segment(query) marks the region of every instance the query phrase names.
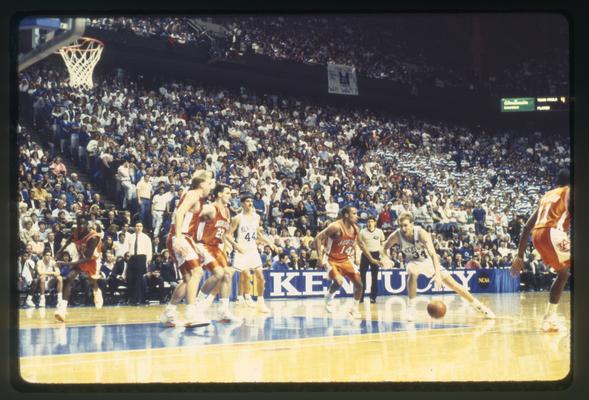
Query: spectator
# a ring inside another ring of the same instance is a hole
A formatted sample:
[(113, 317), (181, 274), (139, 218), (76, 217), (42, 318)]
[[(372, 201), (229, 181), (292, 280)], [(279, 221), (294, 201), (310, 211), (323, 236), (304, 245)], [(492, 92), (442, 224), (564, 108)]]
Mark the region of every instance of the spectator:
[(135, 232), (129, 235), (129, 248), (130, 256), (126, 275), (126, 279), (129, 289), (128, 298), (130, 305), (138, 305), (144, 303), (145, 299), (144, 295), (145, 291), (143, 286), (144, 282), (143, 277), (146, 272), (147, 266), (152, 261), (152, 243), (150, 237), (143, 232), (143, 224), (139, 222), (135, 224)]

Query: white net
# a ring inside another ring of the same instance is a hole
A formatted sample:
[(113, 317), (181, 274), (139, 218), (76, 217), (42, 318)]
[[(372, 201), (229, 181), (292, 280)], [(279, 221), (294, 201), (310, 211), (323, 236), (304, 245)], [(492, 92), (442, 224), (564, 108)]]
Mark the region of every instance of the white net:
[(91, 89), (93, 86), (92, 74), (95, 67), (101, 56), (104, 44), (96, 39), (86, 38), (83, 37), (76, 40), (73, 44), (60, 48), (59, 51), (66, 64), (70, 77), (70, 86), (77, 88)]

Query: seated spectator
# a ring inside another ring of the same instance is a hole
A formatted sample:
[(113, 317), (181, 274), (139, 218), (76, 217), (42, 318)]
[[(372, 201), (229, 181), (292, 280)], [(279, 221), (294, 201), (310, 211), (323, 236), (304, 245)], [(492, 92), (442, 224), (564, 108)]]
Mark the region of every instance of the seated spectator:
[(467, 261), (464, 267), (464, 268), (469, 269), (480, 269), (481, 267), (480, 260), (480, 256), (477, 254), (476, 254), (468, 261)]
[(284, 253), (280, 255), (278, 260), (273, 262), (271, 266), (271, 270), (281, 271), (285, 271), (289, 270), (289, 259), (287, 254), (285, 253)]

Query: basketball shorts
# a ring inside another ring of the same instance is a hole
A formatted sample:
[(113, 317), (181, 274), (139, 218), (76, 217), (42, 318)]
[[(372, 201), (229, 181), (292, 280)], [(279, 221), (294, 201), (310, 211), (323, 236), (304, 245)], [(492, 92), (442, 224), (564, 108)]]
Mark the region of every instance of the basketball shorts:
[[(424, 259), (422, 260), (416, 260), (412, 261), (407, 264), (407, 273), (420, 275), (424, 275), (429, 278), (433, 277), (435, 273), (435, 270), (432, 259)], [(450, 274), (444, 267), (440, 266), (440, 274), (443, 279), (447, 277), (452, 276)]]
[(190, 236), (184, 235), (178, 241), (175, 235), (168, 235), (166, 242), (166, 247), (174, 262), (182, 274), (195, 268), (200, 267), (201, 263), (196, 244)]
[(552, 228), (541, 228), (539, 229), (535, 229), (532, 233), (532, 241), (534, 246), (539, 252), (544, 264), (552, 268), (557, 271), (570, 267), (570, 238), (566, 232)]
[(202, 263), (205, 269), (212, 271), (216, 268), (227, 268), (229, 264), (227, 257), (224, 251), (220, 248), (216, 246), (212, 246), (201, 243), (198, 243), (197, 246), (198, 251), (203, 255), (203, 261)]
[(359, 268), (353, 263), (349, 259), (343, 260), (338, 260), (328, 259), (327, 264), (327, 275), (330, 279), (335, 280), (337, 276), (344, 276), (350, 279), (354, 278), (357, 274), (359, 277)]
[(254, 270), (262, 268), (262, 263), (261, 258), (256, 248), (255, 250), (246, 252), (247, 253), (241, 253), (237, 251), (234, 252), (233, 268), (239, 271), (242, 271), (247, 269)]
[(95, 280), (97, 277), (97, 270), (98, 260), (92, 260), (86, 263), (79, 264), (79, 269), (80, 271), (85, 273), (90, 277), (94, 278)]

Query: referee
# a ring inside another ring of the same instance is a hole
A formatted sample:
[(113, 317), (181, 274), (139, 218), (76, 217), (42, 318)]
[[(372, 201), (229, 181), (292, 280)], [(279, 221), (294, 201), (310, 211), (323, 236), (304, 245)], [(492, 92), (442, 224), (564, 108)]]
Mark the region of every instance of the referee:
[[(366, 244), (369, 251), (374, 259), (380, 260), (380, 252), (381, 246), (385, 239), (383, 231), (376, 227), (376, 219), (372, 216), (367, 219), (368, 226), (360, 231), (360, 235), (362, 239)], [(370, 267), (372, 277), (370, 295), (371, 303), (375, 303), (377, 295), (377, 283), (378, 265), (371, 264), (365, 255), (361, 254), (360, 271), (363, 287), (366, 288), (366, 274), (369, 267)], [(364, 296), (364, 292), (360, 301), (363, 304)]]

